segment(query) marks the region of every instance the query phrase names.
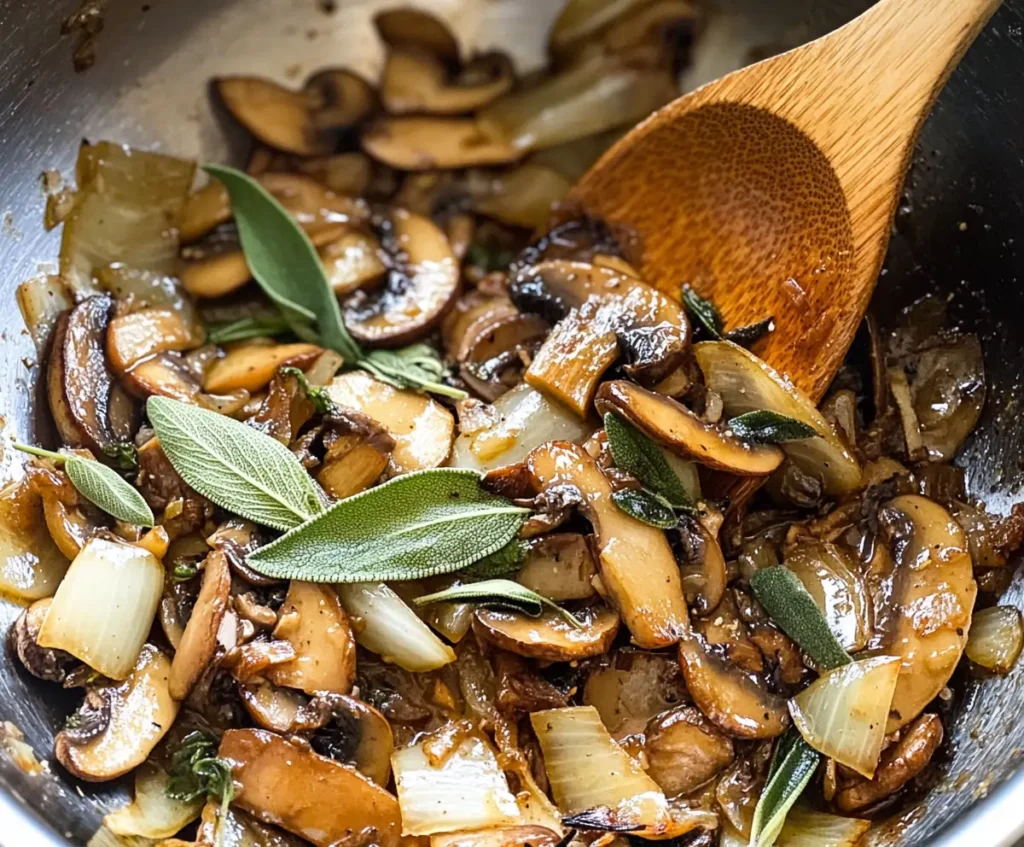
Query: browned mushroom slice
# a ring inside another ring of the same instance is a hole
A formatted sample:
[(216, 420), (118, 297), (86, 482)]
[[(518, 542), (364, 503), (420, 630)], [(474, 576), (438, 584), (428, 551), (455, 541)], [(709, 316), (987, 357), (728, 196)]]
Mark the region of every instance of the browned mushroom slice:
[(229, 196), (223, 184), (216, 180), (211, 179), (207, 185), (190, 195), (186, 200), (178, 221), (179, 237), (183, 244), (191, 243), (232, 218), (232, 209)]
[(297, 653), (295, 660), (274, 666), (267, 671), (267, 679), (277, 685), (296, 688), (310, 694), (321, 691), (346, 693), (351, 689), (355, 674), (355, 643), (349, 621), (334, 591), (328, 586), (293, 580), (279, 614), (279, 621), (274, 630), (274, 637), (289, 642)]
[(201, 589), (172, 661), (169, 680), (169, 693), (177, 700), (183, 700), (214, 658), (217, 647), (217, 632), (227, 608), (231, 584), (231, 576), (226, 556), (222, 553), (214, 551), (205, 559)]
[(588, 674), (583, 690), (583, 703), (595, 707), (612, 737), (621, 742), (630, 736), (640, 736), (651, 719), (689, 700), (677, 658), (671, 654), (646, 652), (624, 647), (611, 654), (607, 663), (602, 663)]
[(400, 7), (375, 14), (373, 21), (379, 37), (385, 44), (394, 49), (413, 48), (424, 50), (450, 66), (457, 65), (460, 59), (458, 42), (446, 24), (433, 15), (423, 10), (409, 7)]
[(395, 259), (398, 266), (389, 274), (382, 287), (372, 292), (358, 291), (346, 301), (344, 312), (346, 327), (361, 342), (381, 346), (399, 346), (421, 338), (440, 322), (445, 310), (458, 294), (460, 278), (459, 265), (443, 232), (428, 218), (401, 210), (393, 211), (385, 227), (384, 247)]
[(264, 730), (229, 730), (222, 737), (218, 755), (232, 766), (235, 788), (233, 803), (263, 822), (280, 826), (320, 847), (365, 843), (358, 833), (373, 833), (369, 838), (380, 847), (398, 847), (402, 844), (400, 812), (397, 799), (353, 768), (318, 755)]
[(296, 158), (288, 163), (287, 170), (295, 170), (311, 177), (337, 194), (353, 197), (364, 197), (370, 190), (374, 177), (373, 162), (363, 152), (344, 152), (329, 156), (308, 158)]
[(595, 592), (592, 582), (597, 573), (596, 565), (585, 537), (577, 533), (556, 533), (543, 536), (531, 542), (525, 563), (515, 578), (519, 583), (556, 602), (589, 599)]
[(364, 78), (349, 70), (341, 68), (329, 68), (317, 72), (305, 81), (304, 88), (312, 113), (312, 123), (320, 131), (330, 130), (339, 131), (353, 128), (373, 111), (377, 103), (375, 90)]
[(477, 609), (472, 626), (475, 632), (500, 648), (523, 656), (551, 661), (574, 661), (602, 654), (608, 650), (619, 629), (619, 616), (612, 610), (602, 605), (574, 611), (574, 615), (586, 625), (581, 628), (575, 627), (556, 610), (547, 610), (537, 619), (519, 613), (494, 609)]
[(121, 375), (142, 359), (160, 352), (185, 350), (202, 342), (202, 338), (196, 338), (179, 313), (175, 309), (161, 307), (144, 309), (112, 319), (107, 328), (106, 347), (109, 365)]
[(488, 133), (472, 118), (390, 117), (377, 119), (368, 125), (361, 138), (363, 150), (376, 160), (399, 170), (416, 171), (484, 166), (508, 163), (519, 158), (525, 153)]
[(255, 678), (265, 677), (269, 669), (287, 663), (293, 662), (297, 657), (294, 647), (288, 641), (255, 639), (235, 649), (221, 661), (221, 666), (228, 670), (235, 679), (242, 683), (246, 683)]
[(333, 132), (321, 128), (316, 124), (315, 100), (306, 92), (287, 89), (268, 79), (257, 77), (222, 77), (214, 80), (213, 85), (226, 108), (239, 123), (261, 142), (277, 149), (301, 155), (325, 155), (332, 152), (335, 140)]
[(169, 694), (170, 661), (153, 645), (145, 645), (130, 676), (124, 682), (91, 688), (90, 714), (84, 712), (77, 729), (65, 729), (57, 735), (54, 744), (55, 755), (59, 762), (76, 777), (93, 782), (110, 780), (126, 773), (143, 762), (171, 726), (178, 712), (178, 703)]
[(294, 732), (311, 731), (310, 744), (314, 751), (337, 761), (353, 765), (363, 774), (382, 787), (387, 787), (391, 771), (391, 757), (394, 747), (392, 730), (386, 719), (377, 709), (351, 696), (339, 694), (324, 694), (316, 697), (305, 706), (297, 717)]
[(378, 280), (386, 273), (387, 268), (382, 259), (382, 247), (376, 238), (353, 227), (333, 241), (320, 248), (319, 253), (325, 267), (329, 282), (337, 295), (345, 296)]
[(680, 526), (680, 537), (687, 560), (680, 565), (682, 580), (688, 603), (694, 606), (697, 614), (701, 616), (708, 615), (716, 609), (723, 598), (728, 582), (727, 567), (721, 547), (717, 539), (700, 520), (684, 518)]
[(648, 773), (670, 798), (690, 792), (707, 783), (734, 760), (733, 742), (714, 726), (694, 706), (683, 706), (654, 718), (648, 725), (645, 732), (644, 750), (648, 764)]
[(450, 76), (448, 70), (442, 61), (427, 51), (415, 48), (400, 48), (389, 51), (382, 78), (381, 93), (384, 105), (390, 114), (422, 113), (444, 115), (455, 115), (473, 112), (510, 90), (514, 82), (514, 69), (507, 55), (499, 52), (485, 53), (474, 58), (456, 76)]
[(790, 723), (785, 699), (771, 693), (764, 683), (714, 654), (701, 636), (690, 635), (679, 642), (679, 656), (688, 691), (703, 714), (721, 729), (734, 737), (745, 739), (771, 738), (782, 734)]
[(477, 341), (491, 325), (506, 317), (518, 315), (518, 311), (503, 291), (492, 291), (478, 287), (462, 295), (445, 314), (441, 327), (442, 340), (450, 358), (460, 362), (467, 356)]
[(390, 458), (390, 468), (394, 474), (437, 467), (444, 463), (450, 453), (454, 436), (454, 418), (448, 410), (424, 394), (395, 388), (361, 371), (352, 371), (334, 378), (327, 387), (327, 393), (334, 402), (344, 409), (353, 409), (366, 415), (381, 425), (394, 440), (395, 446)]
[(250, 344), (234, 348), (212, 365), (206, 374), (204, 389), (207, 393), (224, 394), (241, 390), (256, 392), (266, 387), (279, 369), (287, 364), (304, 370), (323, 353), (323, 349), (314, 344), (304, 343), (293, 343), (268, 346)]
[(521, 271), (512, 282), (510, 292), (514, 303), (523, 311), (536, 312), (558, 322), (526, 372), (526, 382), (553, 395), (581, 415), (586, 415), (601, 377), (622, 352), (628, 360), (626, 371), (635, 379), (649, 385), (656, 384), (682, 364), (690, 339), (689, 322), (682, 307), (640, 280), (605, 266), (551, 259)]
[(896, 565), (883, 607), (875, 611), (884, 633), (882, 652), (900, 656), (902, 663), (893, 698), (886, 733), (894, 732), (916, 718), (947, 683), (958, 663), (967, 641), (977, 590), (966, 538), (961, 528), (943, 507), (918, 495), (905, 495), (892, 500), (882, 508), (879, 517), (890, 537)]
[(231, 414), (239, 410), (249, 400), (249, 392), (241, 389), (224, 395), (212, 395), (203, 393), (201, 387), (179, 357), (169, 353), (162, 353), (138, 363), (124, 375), (126, 386), (136, 395), (142, 397), (157, 395), (195, 404), (226, 414)]
[(52, 351), (47, 376), (47, 390), (50, 409), (62, 441), (71, 447), (86, 447), (97, 452), (118, 441), (110, 415), (110, 400), (114, 382), (106, 363), (105, 348), (106, 335), (112, 304), (111, 299), (103, 294), (87, 299), (59, 319), (54, 330)]
[(226, 249), (205, 254), (198, 258), (189, 258), (182, 263), (180, 278), (183, 286), (189, 294), (198, 299), (209, 299), (221, 297), (234, 291), (246, 284), (251, 278), (251, 273), (241, 249)]
[(638, 645), (647, 648), (661, 648), (675, 643), (688, 628), (688, 615), (678, 567), (664, 532), (630, 517), (611, 501), (612, 487), (594, 460), (579, 445), (563, 442), (550, 442), (534, 449), (527, 458), (527, 465), (537, 488), (542, 491), (561, 486), (574, 486), (583, 497), (582, 510), (593, 526), (597, 537), (598, 563), (602, 583)]
[(514, 314), (499, 319), (482, 331), (462, 361), (461, 376), (476, 393), (492, 402), (519, 383), (525, 360), (539, 346), (548, 333), (548, 324), (540, 316), (527, 314)]
[(307, 701), (304, 695), (292, 689), (275, 686), (265, 681), (254, 681), (238, 685), (238, 691), (244, 707), (252, 719), (261, 727), (279, 734), (287, 734), (293, 731), (293, 727), (300, 712)]
[(35, 602), (21, 613), (9, 631), (8, 642), (24, 668), (35, 677), (48, 681), (62, 683), (67, 678), (69, 671), (80, 665), (77, 659), (65, 651), (39, 646), (38, 636), (52, 601), (50, 597)]
[(368, 219), (368, 209), (362, 201), (335, 193), (319, 182), (303, 174), (270, 172), (259, 176), (260, 184), (274, 196), (307, 232), (315, 246), (322, 246), (346, 231), (347, 227), (343, 226)]
[(565, 199), (572, 186), (572, 182), (553, 168), (531, 162), (525, 162), (512, 169), (488, 174), (488, 179), (481, 185), (481, 190), (473, 192), (472, 205), (476, 212), (512, 225), (541, 231), (549, 223), (555, 205)]
[(727, 431), (703, 421), (680, 403), (626, 381), (618, 380), (604, 383), (599, 388), (595, 402), (599, 413), (615, 412), (621, 415), (655, 441), (676, 454), (712, 468), (743, 476), (768, 475), (783, 462), (784, 454), (776, 445), (754, 444), (741, 440)]
[(331, 416), (332, 427), (325, 432), (323, 440), (326, 452), (320, 469), (317, 474), (317, 481), (330, 496), (340, 499), (356, 494), (370, 487), (386, 470), (396, 442), (381, 425), (367, 415), (357, 412), (345, 410), (341, 416)]

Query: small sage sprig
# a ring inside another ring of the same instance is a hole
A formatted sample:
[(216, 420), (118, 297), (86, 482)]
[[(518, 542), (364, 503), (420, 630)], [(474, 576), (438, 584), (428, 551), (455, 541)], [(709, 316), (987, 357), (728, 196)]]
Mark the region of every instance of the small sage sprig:
[[(436, 355), (425, 345), (417, 345), (398, 351), (364, 351), (345, 327), (337, 297), (331, 286), (319, 256), (306, 233), (281, 205), (256, 179), (234, 168), (207, 164), (204, 169), (225, 186), (230, 197), (244, 255), (257, 283), (282, 311), (282, 323), (305, 340), (310, 340), (309, 322), (317, 325), (320, 342), (341, 354), (347, 368), (363, 368), (396, 387), (426, 391), (460, 399), (468, 396), (465, 391), (442, 384), (444, 369)], [(221, 329), (221, 338), (235, 336), (250, 329), (241, 325)]]
[(518, 538), (515, 538), (502, 548), (484, 557), (462, 570), (467, 578), (482, 580), (504, 577), (519, 571), (526, 560), (529, 550), (529, 544)]
[(418, 607), (437, 602), (471, 603), (490, 608), (499, 608), (517, 611), (532, 617), (540, 617), (545, 609), (552, 609), (576, 628), (583, 628), (584, 624), (567, 610), (545, 597), (515, 582), (504, 579), (494, 579), (446, 588), (442, 591), (422, 596), (413, 600), (413, 604)]
[(277, 336), (288, 332), (292, 327), (282, 315), (269, 315), (262, 317), (245, 317), (234, 321), (212, 324), (208, 326), (207, 340), (211, 343), (220, 345), (263, 336)]
[(242, 517), (272, 528), (285, 531), (297, 526), (320, 513), (323, 508), (322, 494), (294, 454), (275, 439), (245, 424), (214, 412), (168, 398), (153, 396), (147, 401), (147, 413), (162, 448), (172, 466), (187, 484), (215, 504)]
[(755, 809), (749, 847), (772, 847), (781, 832), (788, 813), (810, 781), (820, 761), (820, 754), (808, 745), (799, 732), (792, 728), (778, 742), (770, 767), (767, 780)]
[(403, 474), (384, 484), (338, 502), (325, 511), (248, 556), (248, 564), (260, 574), (273, 578), (342, 583), (415, 579), (457, 571), (506, 546), (515, 537), (528, 511), (482, 489), (477, 471), (445, 468)]
[(774, 318), (770, 316), (755, 323), (739, 327), (728, 332), (724, 331), (724, 321), (720, 312), (713, 302), (701, 296), (688, 284), (683, 286), (681, 296), (685, 307), (692, 320), (694, 320), (707, 336), (714, 340), (728, 340), (745, 347), (748, 347), (775, 329)]
[(299, 388), (320, 414), (327, 414), (337, 409), (336, 405), (325, 388), (311, 385), (303, 371), (294, 367), (283, 367), (278, 372), (283, 375), (295, 377)]
[(611, 411), (604, 415), (604, 426), (612, 456), (616, 466), (637, 478), (644, 486), (662, 497), (674, 508), (692, 508), (694, 504), (680, 478), (671, 467), (659, 448), (652, 440), (622, 417)]
[(628, 489), (621, 489), (613, 493), (611, 498), (618, 508), (635, 519), (652, 526), (662, 529), (669, 529), (674, 527), (679, 523), (671, 504), (658, 494), (646, 490)]
[(777, 444), (814, 437), (817, 433), (812, 427), (793, 418), (768, 410), (757, 410), (729, 419), (726, 423), (726, 428), (739, 438), (757, 443), (768, 444)]
[(49, 459), (63, 466), (74, 487), (88, 500), (105, 512), (122, 521), (140, 526), (151, 527), (155, 524), (153, 513), (141, 494), (113, 470), (97, 461), (88, 459), (68, 453), (59, 453), (14, 442), (14, 448), (26, 453)]

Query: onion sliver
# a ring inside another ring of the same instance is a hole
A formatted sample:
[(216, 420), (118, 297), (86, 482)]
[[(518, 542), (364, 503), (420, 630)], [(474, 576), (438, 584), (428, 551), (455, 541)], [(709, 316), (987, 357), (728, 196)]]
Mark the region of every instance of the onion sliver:
[(872, 824), (869, 820), (839, 816), (815, 811), (799, 806), (791, 810), (775, 844), (775, 847), (855, 847)]
[(826, 492), (831, 495), (840, 495), (857, 489), (861, 482), (861, 469), (857, 461), (843, 445), (831, 427), (808, 398), (766, 363), (739, 345), (726, 341), (709, 341), (695, 345), (694, 352), (708, 388), (721, 396), (726, 415), (732, 417), (756, 410), (769, 410), (805, 423), (817, 432), (817, 436), (780, 445), (792, 461), (805, 472), (822, 478)]
[(995, 606), (974, 613), (966, 649), (967, 656), (971, 661), (985, 669), (998, 674), (1006, 674), (1014, 667), (1024, 645), (1024, 628), (1020, 611), (1015, 606)]
[(393, 753), (392, 762), (403, 827), (403, 835), (422, 835), (497, 827), (518, 823), (520, 818), (519, 808), (493, 750), (480, 738), (467, 738), (440, 764), (432, 764), (421, 744)]
[(162, 592), (164, 577), (163, 567), (152, 554), (138, 546), (97, 538), (88, 541), (74, 560), (57, 590), (39, 633), (38, 643), (44, 647), (65, 650), (108, 678), (119, 680), (128, 677), (134, 667), (153, 622)]
[(134, 836), (151, 839), (168, 839), (199, 816), (204, 804), (203, 797), (191, 802), (184, 802), (171, 798), (167, 792), (169, 777), (165, 771), (151, 762), (145, 762), (135, 771), (135, 796), (132, 803), (104, 817), (104, 825), (118, 836)]
[(548, 398), (524, 383), (503, 394), (493, 404), (496, 422), (492, 427), (459, 436), (454, 445), (451, 466), (486, 471), (520, 462), (537, 446), (548, 441), (568, 441), (581, 444), (593, 432), (593, 426), (575, 415), (566, 407)]
[(623, 809), (627, 806), (638, 824), (650, 825), (667, 816), (667, 804), (661, 789), (611, 736), (593, 706), (583, 706), (533, 712), (529, 717), (543, 752), (545, 769), (555, 801), (563, 815), (568, 816), (594, 808)]
[(357, 642), (364, 648), (409, 671), (424, 672), (441, 667), (455, 660), (455, 652), (440, 640), (437, 636), (395, 592), (383, 583), (350, 583), (336, 586), (340, 601), (351, 621)]
[(808, 744), (818, 751), (870, 779), (874, 776), (885, 735), (885, 729), (900, 668), (899, 657), (878, 656), (844, 665), (827, 672), (788, 703), (794, 723)]
[(52, 596), (68, 568), (69, 562), (56, 546), (46, 526), (41, 498), (27, 480), (9, 484), (0, 493), (0, 591), (22, 600), (32, 601)]

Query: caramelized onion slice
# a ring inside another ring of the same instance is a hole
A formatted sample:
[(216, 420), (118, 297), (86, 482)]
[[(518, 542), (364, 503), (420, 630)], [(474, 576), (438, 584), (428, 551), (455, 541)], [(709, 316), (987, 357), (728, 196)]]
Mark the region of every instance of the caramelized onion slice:
[(983, 668), (996, 674), (1007, 674), (1014, 668), (1024, 645), (1024, 628), (1021, 613), (1015, 606), (994, 606), (974, 613), (970, 635), (966, 648), (966, 652), (971, 661)]
[(47, 528), (43, 512), (42, 498), (28, 480), (12, 483), (0, 490), (0, 590), (19, 599), (30, 601), (53, 596), (70, 563), (56, 545)]

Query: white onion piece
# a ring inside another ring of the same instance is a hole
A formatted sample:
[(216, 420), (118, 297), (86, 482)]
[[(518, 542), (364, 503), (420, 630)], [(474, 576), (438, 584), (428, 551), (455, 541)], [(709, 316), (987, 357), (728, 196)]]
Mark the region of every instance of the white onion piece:
[(94, 537), (86, 543), (69, 568), (54, 597), (38, 637), (40, 646), (65, 650), (108, 678), (118, 680), (129, 677), (153, 623), (163, 588), (164, 572), (162, 565), (152, 554), (138, 546)]
[(613, 740), (594, 706), (584, 706), (538, 711), (529, 716), (543, 753), (545, 770), (558, 808), (565, 817), (599, 807), (628, 811), (631, 818), (641, 825), (655, 825), (667, 817), (667, 802), (660, 788), (628, 753)]
[(523, 383), (498, 398), (493, 405), (497, 421), (492, 427), (459, 436), (455, 441), (450, 466), (487, 471), (522, 461), (534, 447), (549, 441), (567, 441), (582, 444), (593, 431), (593, 425), (579, 418), (568, 409)]
[(104, 816), (104, 825), (118, 836), (134, 836), (152, 839), (164, 839), (172, 837), (181, 829), (199, 816), (204, 804), (203, 798), (187, 804), (174, 799), (166, 794), (169, 778), (166, 772), (151, 762), (145, 762), (135, 771), (135, 796), (131, 804)]
[(814, 429), (817, 436), (780, 445), (787, 455), (802, 471), (822, 478), (826, 492), (831, 495), (843, 494), (857, 489), (861, 482), (861, 468), (811, 401), (789, 381), (756, 356), (740, 346), (728, 341), (709, 341), (695, 345), (694, 353), (705, 378), (707, 387), (721, 396), (725, 413), (729, 418), (752, 411), (769, 410), (801, 421)]
[(877, 656), (844, 665), (827, 672), (789, 702), (789, 708), (795, 725), (811, 747), (860, 773), (869, 779), (873, 777), (882, 748), (890, 708), (901, 664), (898, 657)]
[(789, 812), (784, 825), (775, 843), (775, 847), (854, 847), (871, 826), (871, 821), (818, 812), (797, 806)]
[(694, 504), (702, 499), (699, 477), (696, 463), (685, 459), (659, 446), (660, 451), (679, 479), (686, 493)]
[(785, 556), (785, 567), (794, 573), (808, 590), (824, 617), (833, 635), (848, 652), (854, 653), (864, 648), (870, 635), (869, 602), (863, 579), (846, 555), (832, 543), (802, 538)]
[(1024, 628), (1020, 610), (1011, 606), (997, 606), (978, 611), (974, 613), (966, 649), (967, 656), (971, 661), (987, 670), (999, 674), (1006, 674), (1015, 666), (1024, 645)]
[(16, 291), (16, 298), (26, 327), (40, 355), (44, 354), (48, 347), (53, 328), (61, 313), (71, 308), (74, 304), (60, 276), (51, 275), (31, 279), (20, 284)]
[(336, 585), (341, 603), (350, 619), (357, 642), (364, 648), (409, 671), (424, 672), (441, 667), (455, 660), (455, 652), (440, 640), (437, 636), (395, 592), (383, 583), (353, 583)]
[(26, 481), (12, 483), (0, 491), (0, 591), (21, 600), (33, 601), (53, 595), (69, 566), (68, 559), (60, 552), (49, 533), (45, 521), (41, 499)]
[(403, 827), (403, 835), (422, 835), (497, 827), (518, 823), (520, 819), (519, 810), (492, 748), (479, 738), (467, 738), (439, 765), (433, 766), (421, 744), (393, 753), (392, 762)]

